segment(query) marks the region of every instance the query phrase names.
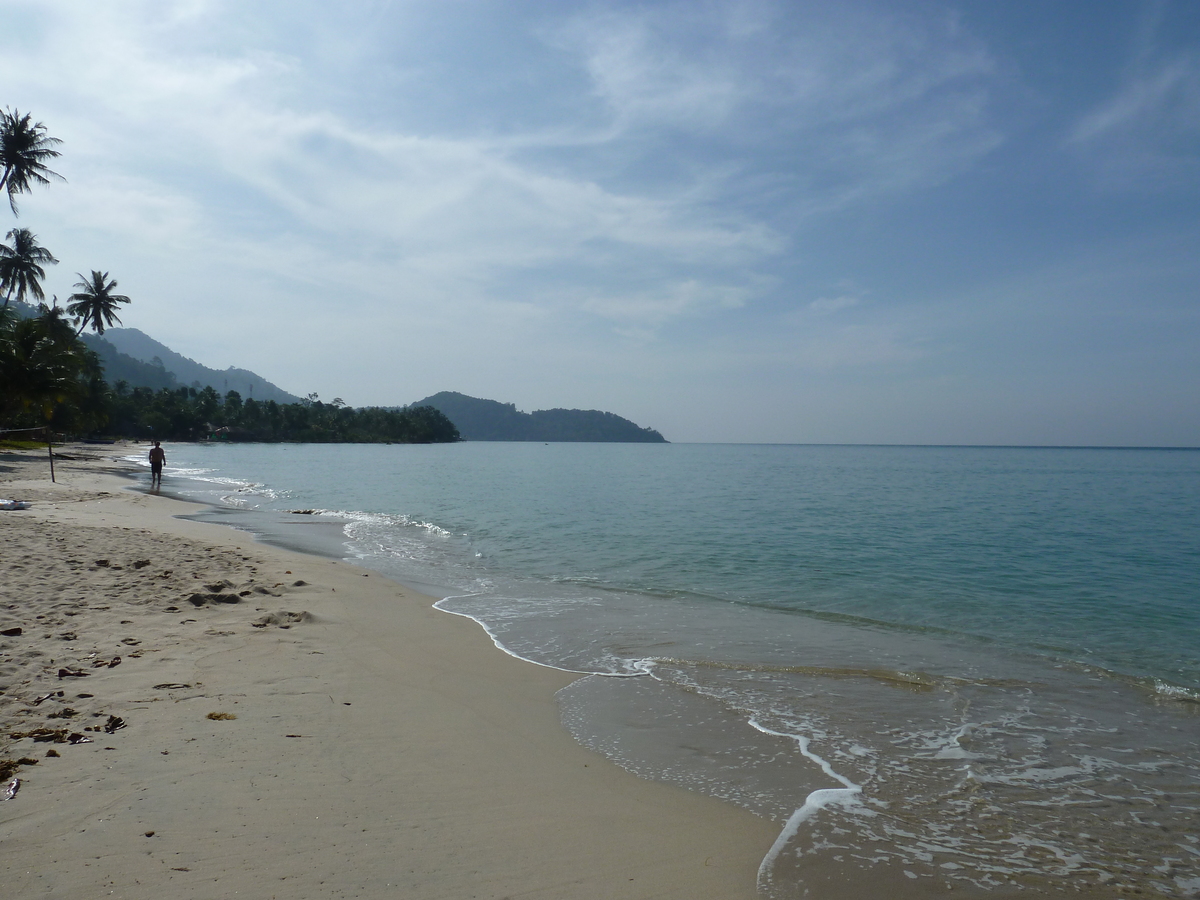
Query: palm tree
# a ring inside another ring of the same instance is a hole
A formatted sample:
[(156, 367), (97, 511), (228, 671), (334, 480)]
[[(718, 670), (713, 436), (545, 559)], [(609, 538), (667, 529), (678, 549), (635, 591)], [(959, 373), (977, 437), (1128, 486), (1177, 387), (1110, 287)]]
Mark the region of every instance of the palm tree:
[(106, 326), (110, 326), (115, 322), (119, 324), (120, 320), (115, 313), (118, 305), (131, 302), (130, 297), (111, 293), (117, 286), (117, 280), (108, 281), (108, 273), (92, 270), (90, 279), (85, 278), (81, 273), (76, 273), (81, 280), (74, 285), (79, 291), (68, 298), (69, 302), (67, 308), (72, 315), (79, 317), (79, 334), (90, 323), (98, 334), (103, 335)]
[(85, 363), (84, 348), (73, 335), (69, 325), (63, 321), (58, 311), (44, 308), (38, 317), (19, 319), (0, 336), (0, 417), (34, 409), (40, 411), (44, 420), (49, 421), (58, 405), (76, 396), (80, 391), (80, 373)]
[(32, 123), (30, 114), (21, 115), (19, 111), (6, 109), (0, 116), (0, 166), (4, 167), (0, 179), (0, 187), (6, 189), (13, 214), (19, 215), (14, 195), (31, 191), (31, 183), (49, 184), (51, 178), (66, 180), (46, 166), (46, 162), (59, 156), (59, 152), (51, 148), (63, 142), (46, 134), (46, 127), (41, 123)]
[(43, 264), (57, 264), (58, 260), (45, 248), (38, 245), (36, 236), (26, 228), (10, 230), (5, 237), (13, 242), (11, 246), (0, 244), (0, 290), (4, 295), (4, 308), (15, 294), (17, 301), (24, 301), (27, 294), (39, 301), (44, 300), (44, 294), (39, 282), (46, 275)]

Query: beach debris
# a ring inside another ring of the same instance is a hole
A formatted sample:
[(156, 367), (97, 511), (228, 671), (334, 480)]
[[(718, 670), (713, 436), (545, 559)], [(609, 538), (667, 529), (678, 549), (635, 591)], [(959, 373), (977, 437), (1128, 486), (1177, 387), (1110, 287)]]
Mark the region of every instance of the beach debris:
[(23, 629), (18, 626), (0, 630), (0, 635), (7, 636), (18, 636), (23, 633)]
[(161, 683), (153, 686), (154, 689), (159, 690), (177, 690), (190, 688), (192, 685), (184, 683)]
[(46, 717), (51, 719), (64, 718), (71, 718), (78, 715), (78, 711), (72, 708), (66, 707), (62, 709), (51, 713)]
[(120, 717), (114, 715), (110, 715), (106, 723), (103, 727), (106, 733), (112, 734), (121, 729), (127, 727), (127, 723)]
[(12, 777), (20, 766), (38, 765), (38, 760), (30, 757), (23, 757), (19, 759), (0, 759), (0, 781), (6, 780)]
[[(64, 692), (60, 690), (61, 691), (53, 691), (37, 698), (33, 701), (33, 705), (37, 706), (49, 699), (56, 697), (60, 697), (64, 696)], [(82, 696), (91, 696), (89, 695), (79, 695)]]
[(98, 559), (94, 561), (94, 565), (101, 567), (110, 567), (110, 560), (106, 559)]
[(28, 501), (22, 501), (7, 499), (0, 499), (0, 510), (22, 510), (29, 509), (31, 505)]
[(234, 720), (238, 717), (235, 714), (222, 712), (211, 712), (206, 715), (206, 719), (219, 721), (230, 720)]
[(58, 758), (61, 756), (56, 749), (51, 748), (46, 752), (45, 756), (48, 758)]
[(261, 628), (271, 625), (287, 628), (294, 624), (304, 623), (313, 621), (312, 615), (305, 610), (299, 613), (281, 610), (260, 617), (251, 623), (252, 627)]
[(13, 778), (6, 786), (0, 797), (0, 801), (9, 800), (14, 798), (19, 790), (21, 783), (21, 779), (17, 778)]
[(57, 677), (60, 679), (67, 677), (87, 677), (90, 673), (80, 670), (74, 670), (67, 668), (60, 668), (57, 673)]
[(313, 515), (317, 513), (317, 510), (313, 509), (303, 509), (301, 510), (293, 510), (289, 511), (293, 514), (302, 515)]
[(193, 605), (197, 607), (205, 606), (209, 603), (237, 604), (241, 602), (241, 597), (234, 593), (193, 593), (186, 599)]
[(148, 559), (143, 559), (141, 560), (137, 560), (131, 564), (134, 569), (140, 569), (150, 565), (151, 561)]
[(148, 838), (154, 836), (156, 832), (154, 830), (150, 830), (145, 832), (144, 831), (144, 836)]
[(73, 744), (90, 742), (90, 740), (80, 733), (68, 732), (66, 728), (56, 729), (42, 727), (25, 732), (14, 732), (9, 735), (14, 740), (30, 738), (35, 742), (42, 743), (68, 743)]
[(74, 641), (78, 639), (76, 632), (66, 632), (58, 635), (58, 639), (65, 641)]

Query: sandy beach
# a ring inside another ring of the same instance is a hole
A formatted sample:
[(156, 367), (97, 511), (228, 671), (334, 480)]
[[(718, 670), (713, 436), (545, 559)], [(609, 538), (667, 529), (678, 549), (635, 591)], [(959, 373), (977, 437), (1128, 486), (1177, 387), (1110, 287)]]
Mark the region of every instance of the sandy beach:
[(554, 694), (575, 676), (516, 660), (497, 650), (476, 623), (431, 609), (432, 599), (353, 565), (266, 546), (233, 529), (176, 518), (196, 506), (130, 489), (131, 481), (97, 448), (69, 448), (52, 485), (44, 452), (0, 451), (0, 496), (32, 500), (31, 510), (0, 512), (0, 760), (12, 761), (3, 785), (19, 780), (13, 799), (0, 802), (1, 880), (4, 896), (69, 898), (316, 897), (505, 898), (754, 898), (756, 868), (777, 834), (777, 826), (722, 802), (635, 777), (575, 743), (560, 724)]

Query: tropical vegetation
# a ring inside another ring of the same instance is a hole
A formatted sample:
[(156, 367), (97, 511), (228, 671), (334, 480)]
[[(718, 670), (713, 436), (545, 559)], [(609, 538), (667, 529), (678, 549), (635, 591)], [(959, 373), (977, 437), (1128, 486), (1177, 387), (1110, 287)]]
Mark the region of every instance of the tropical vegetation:
[(37, 237), (28, 228), (11, 229), (5, 237), (12, 245), (0, 244), (0, 292), (4, 299), (3, 306), (7, 307), (12, 299), (25, 303), (27, 296), (39, 301), (44, 301), (44, 293), (39, 282), (46, 276), (44, 265), (52, 265), (58, 262), (48, 250), (38, 244)]
[(19, 215), (15, 195), (30, 192), (32, 184), (47, 185), (51, 179), (65, 180), (57, 173), (50, 170), (45, 163), (61, 155), (54, 147), (61, 144), (61, 140), (48, 135), (42, 122), (32, 123), (30, 114), (21, 115), (19, 111), (6, 109), (0, 116), (0, 187), (6, 191), (13, 214)]
[(89, 279), (77, 273), (80, 280), (74, 286), (79, 290), (70, 296), (67, 310), (79, 319), (78, 335), (88, 324), (92, 325), (97, 334), (103, 335), (106, 326), (110, 327), (115, 322), (120, 325), (120, 320), (114, 312), (120, 304), (127, 304), (131, 302), (128, 296), (111, 293), (117, 286), (116, 279), (110, 280), (107, 272), (102, 273), (93, 269)]
[(236, 390), (222, 396), (210, 386), (199, 390), (192, 387), (154, 390), (117, 383), (110, 398), (111, 431), (137, 439), (290, 442), (433, 443), (459, 441), (459, 432), (444, 414), (430, 406), (395, 409), (347, 407), (340, 399), (324, 404), (314, 394), (296, 404), (282, 404), (272, 401), (243, 400)]
[[(65, 309), (59, 307), (57, 297), (47, 306), (41, 283), (46, 276), (45, 267), (59, 262), (28, 228), (12, 228), (0, 248), (0, 431), (41, 428), (76, 435), (108, 435), (165, 440), (219, 440), (379, 442), (443, 442), (460, 440), (457, 429), (444, 414), (430, 406), (395, 409), (348, 407), (339, 399), (323, 404), (314, 393), (299, 403), (244, 401), (235, 390), (221, 396), (213, 387), (130, 388), (124, 380), (108, 385), (99, 356), (85, 345), (81, 336), (88, 327), (98, 335), (120, 320), (116, 311), (131, 298), (114, 292), (119, 284), (105, 272), (93, 269), (88, 277), (81, 274)], [(15, 197), (60, 177), (46, 165), (61, 154), (53, 148), (62, 143), (28, 115), (6, 109), (0, 116), (0, 187), (7, 192), (12, 214), (19, 215)]]

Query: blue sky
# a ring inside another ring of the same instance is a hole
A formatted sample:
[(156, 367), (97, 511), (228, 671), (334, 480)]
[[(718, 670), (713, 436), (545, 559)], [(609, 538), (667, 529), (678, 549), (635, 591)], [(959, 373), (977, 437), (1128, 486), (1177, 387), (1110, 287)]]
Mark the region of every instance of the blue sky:
[(476, 2), (277, 2), (0, 0), (0, 103), (30, 112), (65, 142), (56, 168), (68, 181), (24, 197), (20, 218), (60, 260), (45, 287), (65, 298), (78, 272), (108, 270), (135, 302), (121, 318), (205, 365), (249, 367), (290, 391), (359, 405), (407, 403), (442, 389), (507, 401), (527, 410), (559, 406), (608, 409), (683, 441), (1200, 445), (1200, 4), (1193, 2), (837, 2)]

